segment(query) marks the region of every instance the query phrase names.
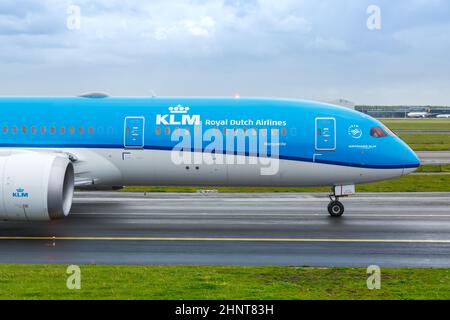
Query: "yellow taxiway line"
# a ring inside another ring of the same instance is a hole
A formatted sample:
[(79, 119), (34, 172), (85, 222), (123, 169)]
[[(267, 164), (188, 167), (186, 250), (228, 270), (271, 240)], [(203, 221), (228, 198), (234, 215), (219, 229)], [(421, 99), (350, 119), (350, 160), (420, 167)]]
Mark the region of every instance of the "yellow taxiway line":
[(256, 242), (284, 242), (288, 243), (303, 242), (343, 243), (432, 243), (436, 244), (443, 243), (450, 243), (450, 240), (430, 239), (347, 239), (333, 238), (329, 239), (323, 238), (235, 238), (195, 237), (106, 237), (74, 236), (1, 236), (0, 240), (47, 240), (54, 241), (58, 240), (67, 241), (207, 241)]

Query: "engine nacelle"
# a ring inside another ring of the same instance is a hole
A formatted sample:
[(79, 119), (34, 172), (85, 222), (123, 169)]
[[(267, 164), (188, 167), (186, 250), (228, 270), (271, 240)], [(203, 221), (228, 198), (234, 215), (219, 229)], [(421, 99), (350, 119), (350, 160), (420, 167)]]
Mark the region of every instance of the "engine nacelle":
[(0, 219), (6, 220), (25, 221), (46, 221), (65, 217), (69, 214), (72, 204), (74, 188), (74, 169), (72, 164), (69, 159), (52, 154), (26, 152), (22, 153), (13, 153), (8, 155), (0, 156)]

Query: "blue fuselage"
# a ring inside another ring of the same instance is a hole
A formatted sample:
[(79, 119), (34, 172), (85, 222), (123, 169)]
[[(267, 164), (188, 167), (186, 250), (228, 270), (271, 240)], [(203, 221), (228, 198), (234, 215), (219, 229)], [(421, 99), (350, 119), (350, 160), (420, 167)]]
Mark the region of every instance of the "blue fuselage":
[[(312, 162), (352, 167), (384, 169), (414, 168), (419, 166), (419, 160), (412, 150), (378, 121), (364, 114), (342, 107), (307, 101), (272, 99), (171, 98), (79, 98), (0, 98), (0, 146), (4, 148), (91, 148), (171, 150), (181, 141), (173, 134), (178, 130), (191, 135), (202, 134), (202, 139), (190, 145), (192, 151), (205, 150), (214, 138), (204, 136), (211, 131), (227, 136), (252, 135), (253, 129), (259, 137), (261, 133), (268, 138), (268, 155), (271, 151), (271, 140), (276, 140), (280, 159), (305, 162)], [(229, 144), (223, 139), (222, 150), (216, 145), (215, 152), (261, 156), (258, 149), (254, 152), (246, 145)]]

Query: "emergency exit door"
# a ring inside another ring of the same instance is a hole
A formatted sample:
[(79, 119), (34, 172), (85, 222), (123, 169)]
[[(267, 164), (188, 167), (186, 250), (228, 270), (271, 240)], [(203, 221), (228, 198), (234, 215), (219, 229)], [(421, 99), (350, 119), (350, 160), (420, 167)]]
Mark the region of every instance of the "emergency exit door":
[(124, 147), (132, 149), (139, 149), (144, 147), (144, 139), (145, 117), (126, 117), (124, 122)]
[(319, 151), (336, 151), (336, 122), (335, 118), (315, 118), (315, 132), (316, 130), (315, 139), (315, 149)]

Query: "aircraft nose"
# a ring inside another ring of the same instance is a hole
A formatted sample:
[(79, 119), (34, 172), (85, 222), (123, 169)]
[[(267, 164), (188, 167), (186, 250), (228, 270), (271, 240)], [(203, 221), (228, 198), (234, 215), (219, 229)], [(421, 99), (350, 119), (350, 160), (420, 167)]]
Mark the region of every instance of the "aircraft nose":
[(415, 171), (420, 165), (420, 160), (416, 153), (408, 146), (406, 144), (402, 161), (404, 167), (403, 174), (404, 175), (406, 175)]

